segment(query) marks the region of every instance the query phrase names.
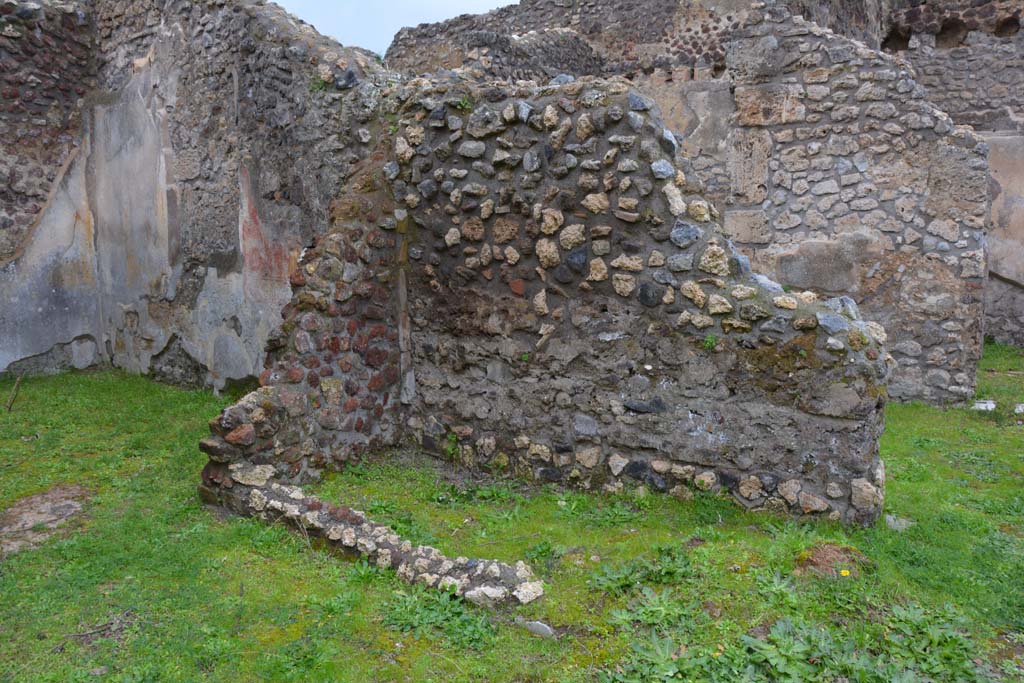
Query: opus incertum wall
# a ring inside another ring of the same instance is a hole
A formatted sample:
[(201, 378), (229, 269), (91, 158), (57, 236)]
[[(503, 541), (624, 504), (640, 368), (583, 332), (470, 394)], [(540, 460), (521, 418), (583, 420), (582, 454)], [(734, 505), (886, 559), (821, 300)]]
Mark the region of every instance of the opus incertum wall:
[(889, 366), (881, 326), (861, 321), (851, 299), (821, 302), (811, 293), (792, 294), (754, 272), (723, 236), (715, 207), (688, 191), (675, 162), (676, 140), (652, 111), (652, 103), (621, 81), (587, 80), (547, 87), (420, 80), (391, 92), (395, 136), (387, 159), (372, 156), (335, 206), (335, 230), (308, 252), (292, 278), (295, 291), (260, 390), (223, 413), (202, 446), (212, 459), (203, 477), (205, 495), (250, 513), (262, 511), (261, 488), (272, 480), (300, 486), (370, 448), (411, 443), (467, 466), (510, 471), (529, 479), (615, 492), (631, 482), (686, 496), (691, 489), (730, 491), (740, 503), (866, 524), (878, 518), (885, 480), (877, 449)]
[(1004, 343), (1024, 344), (1024, 272), (1021, 255), (1024, 244), (1024, 33), (1020, 32), (1024, 9), (1016, 0), (989, 0), (985, 2), (967, 2), (963, 0), (942, 0), (921, 5), (901, 8), (893, 16), (885, 48), (912, 63), (928, 97), (960, 123), (971, 125), (989, 146), (992, 202), (990, 240), (989, 280), (986, 285), (985, 333)]
[[(893, 13), (894, 31), (909, 30), (920, 81), (906, 64), (792, 16), (785, 9), (734, 2), (564, 4), (533, 0), (495, 12), (401, 32), (389, 54), (389, 63), (415, 72), (461, 65), (469, 77), (549, 80), (559, 74), (623, 73), (657, 101), (679, 139), (686, 190), (700, 191), (720, 208), (726, 234), (757, 267), (788, 287), (853, 297), (869, 317), (890, 328), (892, 353), (899, 363), (889, 392), (896, 398), (950, 402), (971, 396), (984, 327), (984, 298), (989, 296), (988, 332), (1012, 340), (1023, 307), (1016, 303), (1016, 140), (1003, 132), (986, 138), (999, 167), (991, 184), (985, 146), (929, 102), (937, 52), (923, 45), (949, 21), (964, 21), (970, 44), (941, 54), (965, 53), (964, 68), (1018, 45), (1020, 38), (1006, 35), (1005, 1), (959, 10), (954, 2)], [(93, 20), (63, 3), (6, 15), (7, 44), (46, 39), (48, 29), (69, 32), (84, 46), (93, 35), (95, 94), (82, 100), (88, 125), (77, 134), (75, 99), (56, 98), (50, 112), (70, 111), (65, 133), (75, 157), (63, 171), (55, 159), (32, 192), (51, 194), (46, 201), (15, 201), (40, 225), (0, 274), (0, 293), (19, 304), (0, 310), (0, 367), (16, 372), (107, 363), (182, 384), (219, 386), (259, 374), (278, 311), (290, 297), (288, 275), (305, 246), (326, 229), (331, 198), (347, 173), (368, 152), (368, 123), (378, 115), (376, 85), (389, 77), (367, 54), (333, 44), (269, 4), (209, 5), (170, 0), (97, 3)], [(839, 3), (818, 19), (870, 35), (890, 7)], [(1001, 81), (983, 89), (997, 106), (971, 105), (971, 111), (1012, 112), (1013, 87)], [(996, 188), (993, 282), (985, 287), (989, 187)], [(615, 20), (617, 41), (605, 41), (597, 27)], [(3, 233), (13, 241), (28, 222), (21, 217)], [(139, 188), (128, 204), (118, 188), (128, 182)], [(983, 69), (998, 80), (1013, 69)], [(183, 81), (205, 86), (182, 90)], [(19, 97), (38, 97), (28, 87)]]
[[(389, 53), (400, 64), (421, 69), (461, 65), (484, 76), (549, 78), (552, 74), (621, 73), (658, 102), (669, 126), (679, 134), (685, 178), (722, 208), (725, 232), (759, 269), (786, 286), (854, 298), (868, 316), (888, 327), (892, 352), (899, 364), (890, 387), (892, 397), (945, 403), (971, 398), (985, 325), (986, 231), (989, 219), (989, 171), (986, 141), (956, 124), (933, 103), (907, 63), (793, 15), (788, 8), (807, 9), (806, 3), (786, 2), (753, 5), (695, 0), (661, 8), (658, 3), (582, 4), (562, 16), (558, 41), (543, 31), (503, 40), (500, 36), (538, 28), (558, 3), (533, 0), (488, 14), (402, 31)], [(812, 15), (878, 45), (893, 3), (839, 4), (813, 9)], [(617, 12), (627, 16), (652, 15), (651, 29), (607, 45), (592, 28)], [(596, 57), (584, 62), (566, 48), (568, 31), (592, 48)], [(428, 49), (438, 39), (450, 48), (444, 52)]]
[[(513, 61), (489, 64), (504, 77), (543, 76), (517, 85), (487, 76), (488, 48), (470, 56), (460, 72), (414, 79), (389, 72), (365, 51), (338, 46), (268, 3), (101, 0), (88, 6), (9, 1), (0, 5), (6, 104), (0, 123), (24, 138), (44, 117), (51, 153), (3, 196), (5, 266), (0, 272), (0, 371), (50, 370), (107, 363), (184, 384), (217, 386), (258, 374), (262, 387), (212, 420), (200, 490), (205, 500), (269, 520), (280, 519), (418, 582), (459, 592), (479, 604), (534, 601), (543, 589), (526, 565), (446, 557), (435, 549), (413, 546), (356, 510), (327, 503), (301, 490), (327, 470), (392, 445), (427, 450), (459, 466), (505, 472), (527, 479), (611, 492), (636, 484), (686, 497), (696, 490), (727, 492), (744, 506), (870, 525), (881, 513), (885, 477), (877, 446), (892, 363), (882, 326), (862, 320), (855, 301), (784, 287), (758, 274), (729, 238), (730, 204), (702, 193), (692, 130), (669, 130), (650, 99), (625, 79), (546, 77), (566, 64), (587, 73), (647, 67), (664, 48), (674, 64), (704, 60), (701, 74), (715, 76), (728, 44), (713, 37), (757, 26), (796, 35), (789, 19), (738, 6), (737, 13), (661, 20), (653, 43), (619, 45), (579, 37), (595, 33), (583, 15), (523, 39), (493, 38)], [(625, 7), (608, 7), (632, 41), (648, 24)], [(66, 36), (67, 59), (50, 65), (41, 49)], [(778, 139), (770, 154), (781, 159), (791, 141)], [(4, 156), (8, 176), (24, 149)]]

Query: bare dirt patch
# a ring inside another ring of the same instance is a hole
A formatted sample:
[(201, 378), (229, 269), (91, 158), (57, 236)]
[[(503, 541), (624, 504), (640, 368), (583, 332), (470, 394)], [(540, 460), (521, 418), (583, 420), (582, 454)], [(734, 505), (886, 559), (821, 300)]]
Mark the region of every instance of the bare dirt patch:
[(798, 575), (809, 574), (818, 576), (858, 578), (860, 574), (860, 568), (869, 563), (867, 559), (858, 549), (847, 546), (826, 543), (817, 545), (800, 553), (797, 558), (797, 564), (794, 574)]
[(39, 546), (48, 539), (64, 530), (74, 520), (83, 514), (85, 505), (90, 495), (89, 491), (80, 486), (56, 486), (45, 492), (21, 499), (0, 513), (0, 559), (22, 550)]

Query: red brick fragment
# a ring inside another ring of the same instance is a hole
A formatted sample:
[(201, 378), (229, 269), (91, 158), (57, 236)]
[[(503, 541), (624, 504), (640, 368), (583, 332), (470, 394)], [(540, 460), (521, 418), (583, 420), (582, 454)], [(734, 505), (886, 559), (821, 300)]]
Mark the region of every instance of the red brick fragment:
[(250, 423), (246, 423), (232, 430), (224, 439), (229, 443), (238, 446), (252, 446), (255, 442), (256, 436), (254, 426)]

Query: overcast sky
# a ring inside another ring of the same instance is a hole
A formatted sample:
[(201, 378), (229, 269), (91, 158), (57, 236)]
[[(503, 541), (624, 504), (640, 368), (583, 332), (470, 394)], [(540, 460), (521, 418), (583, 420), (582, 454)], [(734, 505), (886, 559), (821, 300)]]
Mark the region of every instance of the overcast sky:
[(444, 20), (465, 13), (481, 13), (506, 5), (515, 4), (516, 0), (273, 0), (305, 21), (314, 25), (321, 33), (334, 37), (344, 45), (367, 48), (383, 55), (396, 32), (403, 27)]

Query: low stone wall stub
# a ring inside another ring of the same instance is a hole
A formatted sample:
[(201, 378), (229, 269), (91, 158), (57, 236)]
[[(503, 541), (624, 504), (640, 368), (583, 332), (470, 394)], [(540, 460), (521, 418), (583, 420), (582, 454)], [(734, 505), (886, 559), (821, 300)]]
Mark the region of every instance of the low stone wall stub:
[[(842, 491), (858, 478), (872, 487), (879, 482), (876, 444), (886, 373), (884, 354), (876, 346), (882, 329), (849, 320), (856, 307), (836, 300), (834, 311), (815, 302), (814, 295), (790, 296), (777, 284), (755, 275), (722, 236), (716, 208), (691, 190), (673, 161), (678, 145), (645, 98), (623, 81), (581, 80), (571, 84), (509, 91), (504, 98), (483, 86), (428, 90), (406, 117), (420, 121), (400, 130), (393, 171), (395, 194), (420, 228), (412, 249), (410, 310), (420, 406), (412, 423), (421, 443), (442, 452), (457, 444), (457, 458), (468, 464), (502, 464), (531, 478), (613, 490), (632, 479), (661, 490), (690, 485), (733, 490), (747, 505), (789, 504), (806, 513), (825, 511), (848, 521), (870, 521), (874, 511), (850, 505)], [(812, 460), (845, 483), (795, 474)], [(466, 100), (474, 104), (464, 115), (449, 109)], [(814, 389), (796, 387), (818, 374)], [(852, 348), (833, 334), (852, 334)], [(816, 446), (800, 454), (799, 442)]]
[(308, 496), (298, 487), (279, 484), (270, 480), (274, 467), (262, 465), (235, 464), (224, 475), (224, 468), (209, 465), (204, 472), (204, 482), (198, 491), (206, 503), (223, 507), (236, 514), (258, 518), (267, 523), (282, 523), (310, 537), (319, 539), (332, 549), (345, 553), (364, 557), (371, 565), (384, 569), (393, 569), (404, 581), (450, 592), (482, 607), (495, 607), (504, 603), (529, 604), (544, 594), (543, 584), (523, 561), (512, 565), (495, 560), (480, 560), (463, 557), (449, 558), (431, 546), (416, 546), (403, 539), (388, 526), (371, 522), (363, 512), (325, 502), (314, 496)]

